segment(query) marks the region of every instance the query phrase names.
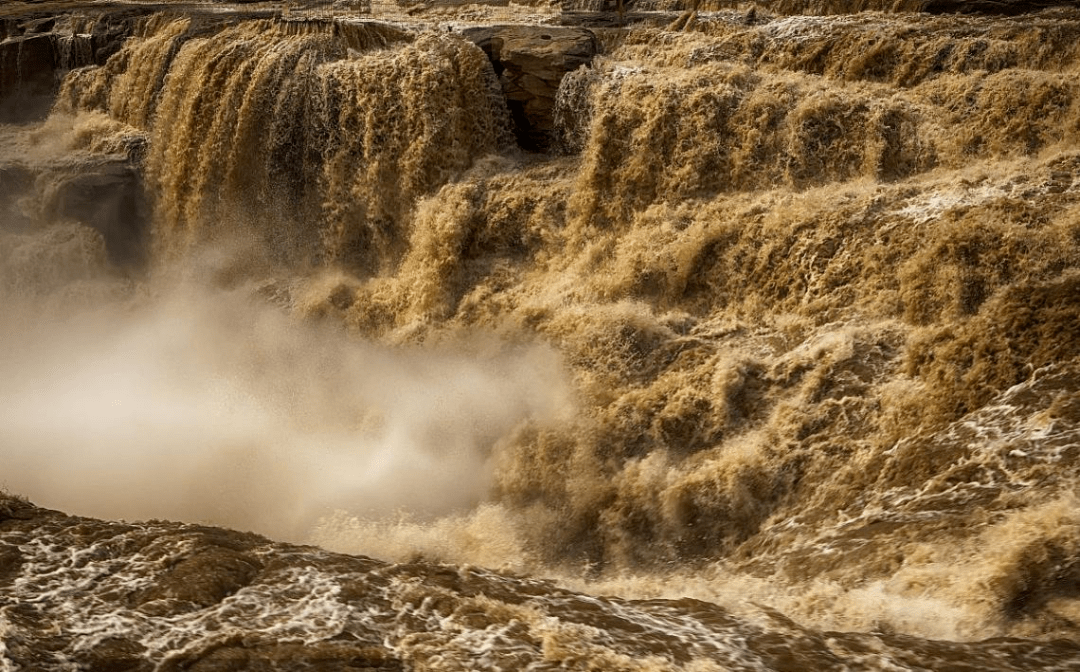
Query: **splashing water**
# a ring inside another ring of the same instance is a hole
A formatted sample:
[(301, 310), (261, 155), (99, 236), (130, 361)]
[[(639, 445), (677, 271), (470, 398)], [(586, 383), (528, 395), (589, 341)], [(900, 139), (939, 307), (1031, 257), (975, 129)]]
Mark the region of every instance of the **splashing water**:
[[(0, 133), (0, 279), (0, 465), (3, 485), (41, 504), (108, 518), (163, 517), (222, 524), (402, 564), (362, 568), (365, 598), (314, 564), (257, 582), (181, 618), (170, 635), (137, 614), (95, 614), (71, 652), (92, 649), (125, 628), (139, 630), (139, 655), (157, 664), (214, 646), (204, 633), (232, 618), (309, 644), (348, 632), (428, 669), (644, 669), (775, 669), (782, 655), (855, 669), (928, 668), (973, 656), (1008, 668), (1032, 652), (1012, 640), (950, 645), (1009, 636), (1068, 668), (1076, 648), (1037, 649), (1055, 640), (1075, 641), (1080, 608), (1080, 524), (1075, 513), (1080, 436), (1080, 89), (1080, 16), (1066, 8), (1012, 19), (899, 13), (778, 16), (762, 11), (702, 11), (680, 31), (646, 25), (598, 31), (607, 52), (563, 80), (555, 100), (562, 154), (531, 154), (515, 149), (498, 77), (482, 51), (455, 33), (366, 22), (219, 20), (152, 15), (108, 62), (68, 73), (50, 119)], [(73, 194), (117, 190), (137, 173), (142, 197), (92, 217)], [(276, 610), (286, 583), (299, 584), (310, 622)], [(134, 229), (105, 226), (119, 211), (145, 217), (144, 238), (118, 248)], [(26, 539), (18, 552), (45, 567), (62, 561)], [(132, 566), (131, 591), (146, 589), (155, 570)], [(485, 574), (469, 564), (547, 578), (555, 583)], [(269, 563), (270, 550), (244, 546), (245, 563)], [(444, 586), (436, 561), (456, 564)], [(22, 626), (4, 613), (0, 631)]]

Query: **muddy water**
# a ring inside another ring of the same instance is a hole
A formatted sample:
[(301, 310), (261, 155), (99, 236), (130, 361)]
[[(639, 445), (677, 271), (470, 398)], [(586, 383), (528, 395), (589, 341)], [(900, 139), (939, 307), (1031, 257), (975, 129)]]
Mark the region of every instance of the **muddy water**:
[[(48, 121), (3, 129), (2, 160), (0, 435), (4, 486), (42, 505), (111, 519), (167, 518), (247, 529), (327, 550), (277, 546), (256, 538), (160, 524), (110, 526), (14, 507), (9, 520), (5, 666), (84, 661), (94, 651), (169, 670), (205, 656), (250, 661), (362, 655), (386, 669), (933, 669), (1076, 668), (1080, 586), (1077, 462), (1080, 458), (1080, 14), (1057, 9), (1017, 19), (869, 13), (822, 17), (703, 11), (677, 26), (600, 30), (606, 53), (562, 81), (557, 100), (563, 154), (527, 154), (515, 149), (497, 79), (483, 53), (451, 31), (364, 22), (203, 21), (153, 15), (107, 64), (70, 72)], [(116, 240), (129, 234), (69, 207), (72, 175), (109, 174), (114, 192), (121, 166), (136, 166), (144, 187), (142, 255), (117, 256)], [(207, 583), (191, 595), (162, 568), (189, 561)], [(43, 645), (52, 623), (76, 634)]]

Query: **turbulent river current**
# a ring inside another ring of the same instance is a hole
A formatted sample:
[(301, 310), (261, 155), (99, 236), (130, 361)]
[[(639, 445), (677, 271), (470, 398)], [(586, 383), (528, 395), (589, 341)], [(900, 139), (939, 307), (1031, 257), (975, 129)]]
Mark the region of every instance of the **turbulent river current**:
[[(790, 3), (629, 6), (623, 16), (546, 6), (440, 5), (345, 7), (10, 3), (0, 13), (0, 487), (0, 672), (200, 670), (1078, 670), (1080, 659), (1080, 9), (1064, 6), (1018, 15), (925, 13), (925, 3)], [(542, 95), (524, 104), (478, 29), (517, 23), (539, 31), (550, 59), (566, 35), (584, 36), (596, 54), (552, 83), (520, 79)], [(545, 99), (551, 126), (535, 120)]]

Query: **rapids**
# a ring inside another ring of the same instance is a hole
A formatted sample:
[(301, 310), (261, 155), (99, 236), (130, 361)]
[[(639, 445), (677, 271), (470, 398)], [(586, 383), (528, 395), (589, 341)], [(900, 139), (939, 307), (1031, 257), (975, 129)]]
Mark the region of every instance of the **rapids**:
[[(370, 7), (327, 15), (326, 8), (52, 7), (51, 24), (26, 6), (0, 10), (0, 97), (21, 102), (36, 35), (65, 44), (46, 116), (0, 104), (0, 485), (45, 509), (9, 495), (0, 502), (0, 669), (298, 669), (531, 669), (1080, 669), (1080, 10), (1064, 6), (1017, 16), (928, 14), (919, 2), (850, 8), (790, 2), (754, 8), (705, 3), (694, 13), (664, 2), (634, 6), (625, 25), (552, 7)], [(553, 98), (557, 145), (544, 153), (519, 149), (499, 70), (463, 29), (512, 19), (537, 25), (590, 24), (602, 53), (562, 79)], [(112, 48), (99, 36), (127, 30)]]

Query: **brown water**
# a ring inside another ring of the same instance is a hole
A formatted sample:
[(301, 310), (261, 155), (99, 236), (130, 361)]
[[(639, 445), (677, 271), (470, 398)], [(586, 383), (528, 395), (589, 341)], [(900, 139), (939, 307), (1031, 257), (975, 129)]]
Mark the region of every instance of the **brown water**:
[[(0, 208), (0, 433), (2, 485), (38, 503), (89, 516), (210, 522), (412, 566), (380, 599), (414, 619), (383, 638), (418, 669), (826, 669), (1076, 668), (1080, 584), (1080, 13), (1064, 9), (1014, 19), (870, 13), (823, 17), (700, 11), (684, 30), (646, 27), (600, 30), (606, 53), (562, 82), (557, 108), (564, 155), (517, 151), (496, 79), (482, 51), (452, 32), (367, 22), (200, 21), (154, 15), (107, 65), (72, 71), (47, 122), (2, 128)], [(117, 259), (115, 234), (59, 214), (57, 185), (107, 159), (144, 165), (150, 228), (141, 263)], [(500, 578), (532, 596), (522, 605), (489, 586), (475, 593), (431, 579), (436, 562), (512, 571), (561, 585)], [(196, 640), (167, 644), (145, 635), (149, 659)]]

